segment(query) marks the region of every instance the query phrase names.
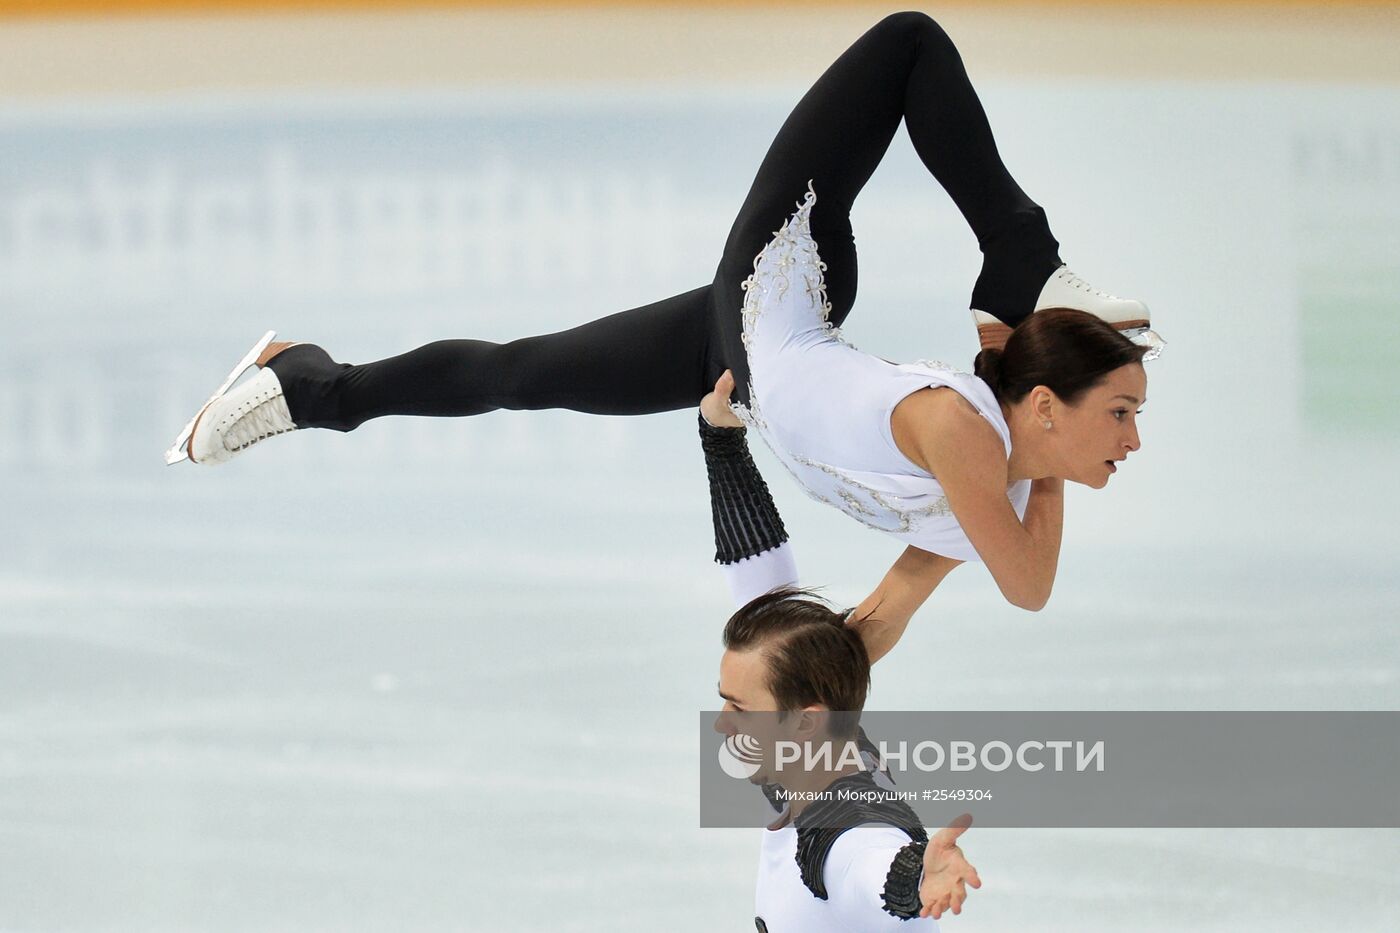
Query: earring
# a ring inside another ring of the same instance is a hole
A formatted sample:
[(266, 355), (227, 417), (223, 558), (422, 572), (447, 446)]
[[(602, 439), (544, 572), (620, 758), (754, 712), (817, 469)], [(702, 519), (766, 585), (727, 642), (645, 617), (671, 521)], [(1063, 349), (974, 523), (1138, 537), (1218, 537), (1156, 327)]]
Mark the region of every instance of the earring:
[(1048, 430), (1052, 429), (1053, 421), (1047, 420), (1043, 422), (1044, 429)]

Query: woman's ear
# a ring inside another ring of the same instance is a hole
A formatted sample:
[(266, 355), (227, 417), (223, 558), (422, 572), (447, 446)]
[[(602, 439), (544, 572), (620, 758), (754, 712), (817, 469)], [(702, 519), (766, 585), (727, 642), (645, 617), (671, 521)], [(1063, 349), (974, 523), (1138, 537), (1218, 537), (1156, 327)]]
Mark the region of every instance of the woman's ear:
[(1058, 399), (1054, 392), (1046, 386), (1041, 385), (1032, 389), (1029, 395), (1030, 405), (1030, 410), (1037, 420), (1041, 422), (1053, 422), (1055, 416)]

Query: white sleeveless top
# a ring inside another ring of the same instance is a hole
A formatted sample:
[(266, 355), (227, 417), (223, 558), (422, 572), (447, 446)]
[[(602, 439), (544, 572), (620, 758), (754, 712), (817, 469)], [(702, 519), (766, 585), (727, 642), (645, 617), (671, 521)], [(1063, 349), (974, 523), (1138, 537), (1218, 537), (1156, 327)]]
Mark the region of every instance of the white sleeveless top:
[[(811, 236), (809, 219), (816, 197), (811, 188), (804, 201), (755, 260), (753, 273), (744, 284), (743, 334), (750, 374), (750, 405), (735, 404), (738, 417), (759, 434), (810, 497), (836, 507), (858, 521), (916, 547), (962, 561), (981, 560), (955, 518), (939, 483), (926, 471), (909, 460), (895, 444), (889, 420), (899, 401), (925, 387), (949, 387), (969, 401), (998, 432), (1010, 456), (1010, 432), (990, 387), (977, 377), (931, 361), (895, 365), (855, 349), (831, 326), (823, 274), (826, 267)], [(1029, 480), (1011, 483), (1007, 495), (1017, 515), (1023, 518), (1030, 491)]]

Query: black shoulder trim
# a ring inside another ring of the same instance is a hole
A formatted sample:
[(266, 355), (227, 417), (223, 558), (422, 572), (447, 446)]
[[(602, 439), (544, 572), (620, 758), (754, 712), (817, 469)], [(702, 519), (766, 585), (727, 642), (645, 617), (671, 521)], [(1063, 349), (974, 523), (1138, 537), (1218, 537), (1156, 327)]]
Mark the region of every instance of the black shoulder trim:
[[(803, 883), (815, 897), (825, 900), (828, 896), (824, 881), (824, 868), (831, 849), (843, 833), (860, 825), (883, 824), (892, 826), (902, 831), (922, 847), (929, 838), (913, 809), (904, 801), (872, 800), (857, 794), (855, 799), (841, 799), (837, 796), (810, 804), (793, 820), (797, 827), (797, 845), (796, 858)], [(833, 782), (828, 789), (838, 795), (841, 790), (862, 791), (880, 790), (868, 772), (861, 772)]]
[(919, 891), (926, 842), (911, 842), (899, 850), (891, 864), (883, 890), (884, 908), (891, 915), (904, 919), (911, 919), (918, 916), (922, 907)]

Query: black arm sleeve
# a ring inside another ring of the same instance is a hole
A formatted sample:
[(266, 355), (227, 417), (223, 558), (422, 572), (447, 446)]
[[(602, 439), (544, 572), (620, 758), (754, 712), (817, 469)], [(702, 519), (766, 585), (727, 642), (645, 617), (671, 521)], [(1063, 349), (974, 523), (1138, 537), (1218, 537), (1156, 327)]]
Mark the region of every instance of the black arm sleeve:
[(749, 452), (744, 428), (718, 428), (710, 425), (700, 415), (699, 430), (708, 474), (716, 548), (716, 561), (723, 564), (734, 563), (775, 548), (787, 541), (788, 536), (767, 486)]

